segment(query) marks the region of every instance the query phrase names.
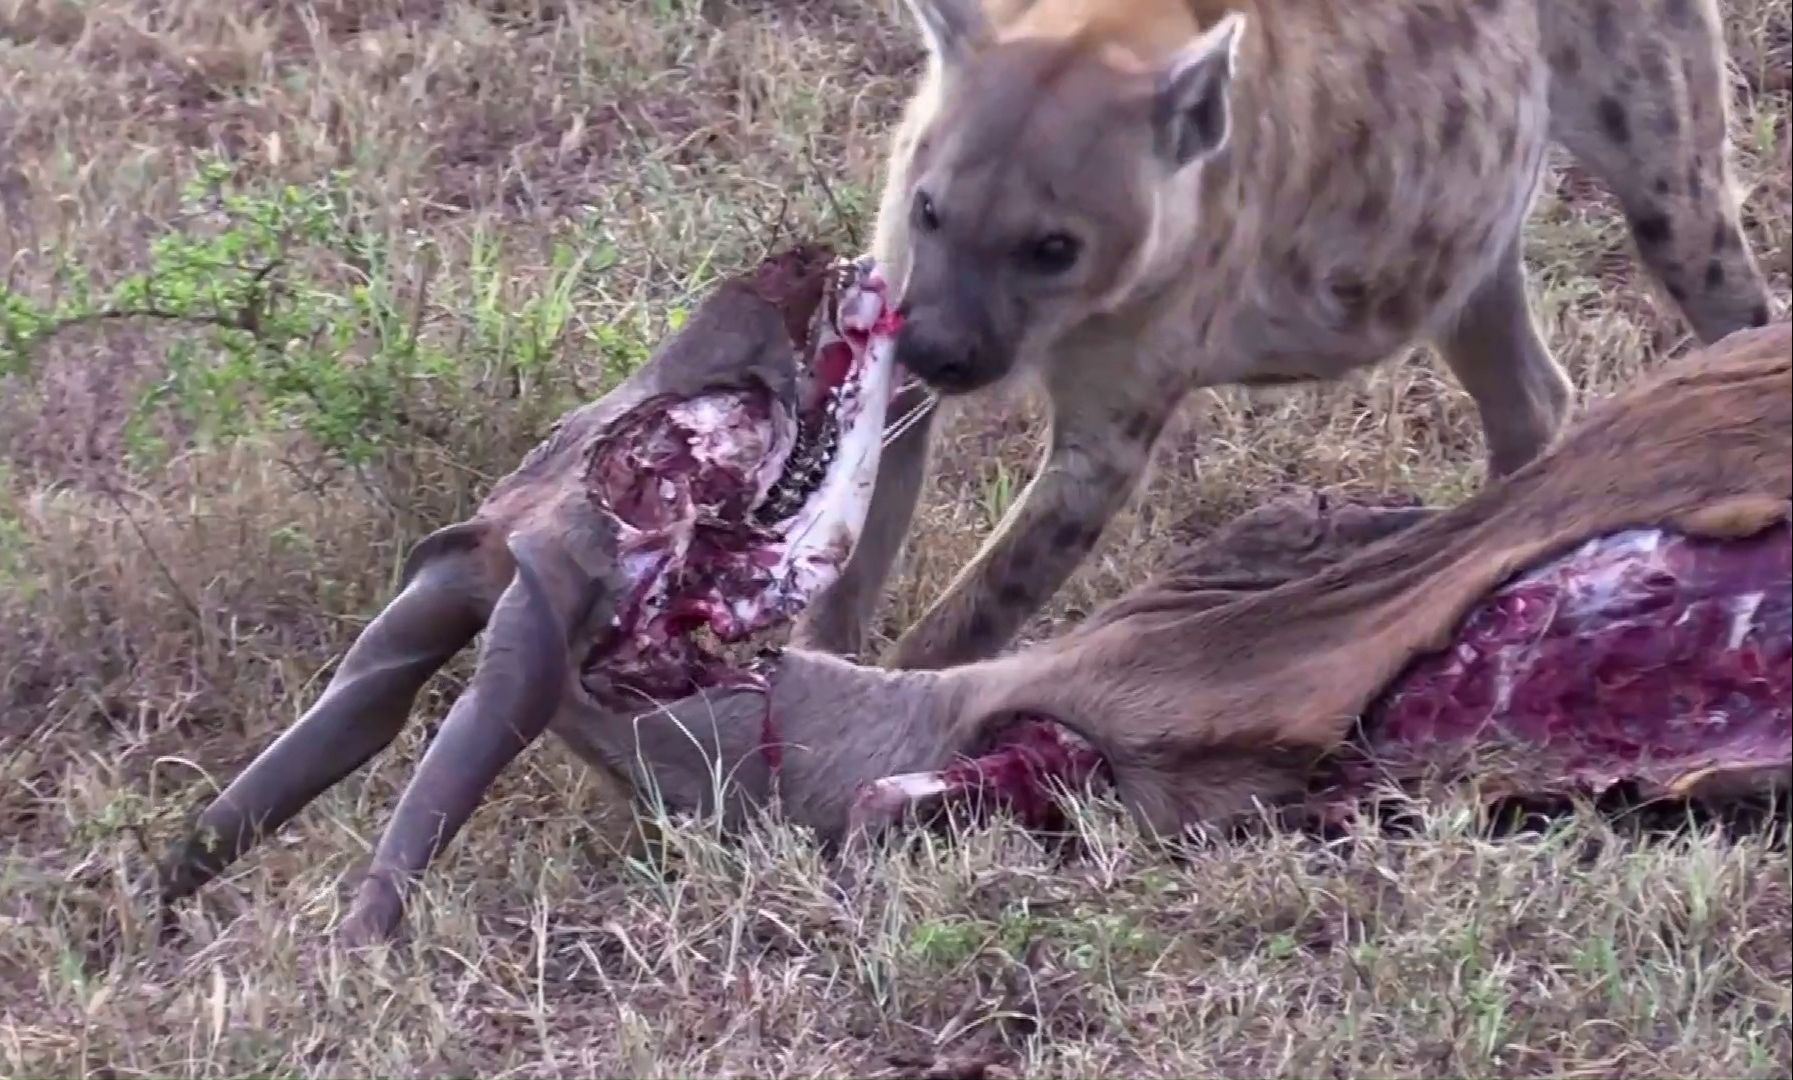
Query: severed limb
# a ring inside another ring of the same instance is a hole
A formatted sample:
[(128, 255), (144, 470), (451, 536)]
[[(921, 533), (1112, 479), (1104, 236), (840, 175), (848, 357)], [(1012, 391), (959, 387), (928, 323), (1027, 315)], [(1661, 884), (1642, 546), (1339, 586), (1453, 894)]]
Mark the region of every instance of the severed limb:
[(484, 621), (472, 544), (478, 540), (456, 525), (427, 537), (408, 560), (406, 586), (359, 635), (319, 699), (249, 765), (199, 817), (183, 842), (162, 863), (160, 897), (165, 905), (192, 894), (317, 797), (388, 746), (400, 731), (423, 684), (478, 633)]
[(495, 606), (474, 675), (424, 755), (380, 841), (342, 931), (345, 942), (359, 945), (390, 936), (401, 916), (407, 891), (429, 863), (456, 835), (502, 770), (545, 732), (557, 709), (570, 671), (570, 637), (596, 599), (599, 587), (555, 541), (537, 536), (516, 536), (509, 541), (516, 573)]

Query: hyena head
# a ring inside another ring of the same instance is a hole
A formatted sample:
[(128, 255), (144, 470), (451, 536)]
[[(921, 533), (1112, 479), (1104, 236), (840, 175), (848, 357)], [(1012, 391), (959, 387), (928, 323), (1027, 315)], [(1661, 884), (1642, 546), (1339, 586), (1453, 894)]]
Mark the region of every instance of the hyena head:
[(997, 41), (978, 0), (907, 0), (929, 46), (931, 70), (895, 154), (883, 228), (892, 235), (904, 325), (896, 345), (899, 362), (942, 393), (966, 393), (999, 382), (1023, 359), (1043, 354), (1087, 320), (1116, 311), (1165, 246), (1188, 234), (1196, 202), (1190, 179), (1229, 137), (1229, 91), (1244, 16), (1230, 13), (1203, 33), (1192, 30), (1148, 60), (1093, 31), (1070, 35), (1010, 34)]

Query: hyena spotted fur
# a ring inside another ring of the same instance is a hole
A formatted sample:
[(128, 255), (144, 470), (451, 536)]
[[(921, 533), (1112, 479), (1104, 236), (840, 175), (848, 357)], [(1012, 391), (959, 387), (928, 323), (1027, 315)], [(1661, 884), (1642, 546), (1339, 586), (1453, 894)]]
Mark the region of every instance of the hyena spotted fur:
[[(1078, 567), (1135, 489), (1166, 420), (1192, 388), (1333, 379), (1429, 340), (1478, 407), (1492, 476), (1517, 470), (1553, 440), (1571, 404), (1572, 388), (1536, 329), (1525, 293), (1520, 236), (1554, 138), (1616, 193), (1643, 261), (1704, 342), (1770, 319), (1766, 286), (1741, 231), (1729, 160), (1724, 46), (1715, 0), (907, 0), (931, 54), (925, 75), (895, 135), (873, 248), (898, 287), (905, 318), (898, 359), (941, 394), (971, 394), (1021, 372), (1040, 381), (1050, 401), (1049, 448), (1041, 469), (980, 552), (893, 650), (897, 667), (940, 668), (996, 653)], [(843, 577), (798, 627), (800, 644), (856, 653), (913, 516), (932, 432), (923, 422), (887, 449), (867, 530)]]

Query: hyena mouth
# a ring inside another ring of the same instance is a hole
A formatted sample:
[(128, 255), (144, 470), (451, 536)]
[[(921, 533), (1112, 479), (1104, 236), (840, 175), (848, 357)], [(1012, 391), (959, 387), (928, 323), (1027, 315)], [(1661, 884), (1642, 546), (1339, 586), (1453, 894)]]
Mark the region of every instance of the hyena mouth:
[(870, 259), (830, 264), (821, 289), (786, 289), (785, 318), (798, 354), (794, 394), (789, 399), (760, 383), (686, 398), (645, 402), (592, 452), (587, 483), (594, 502), (619, 522), (619, 562), (628, 582), (608, 633), (595, 642), (582, 669), (586, 690), (603, 703), (631, 707), (685, 696), (698, 688), (752, 679), (700, 639), (704, 630), (721, 644), (738, 644), (789, 619), (837, 578), (864, 525), (882, 447), (884, 420), (892, 393), (897, 317), (886, 301), (887, 285)]

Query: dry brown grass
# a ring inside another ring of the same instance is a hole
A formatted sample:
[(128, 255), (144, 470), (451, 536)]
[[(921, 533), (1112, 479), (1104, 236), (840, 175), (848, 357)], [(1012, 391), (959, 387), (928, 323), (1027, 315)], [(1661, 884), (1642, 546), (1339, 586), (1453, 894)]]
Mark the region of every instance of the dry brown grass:
[[(604, 333), (651, 341), (671, 307), (786, 234), (820, 234), (849, 245), (874, 191), (884, 131), (918, 54), (892, 2), (375, 0), (214, 4), (191, 0), (0, 0), (0, 240), (11, 288), (48, 299), (64, 260), (107, 282), (141, 266), (199, 154), (222, 151), (254, 182), (308, 182), (345, 168), (357, 227), (393, 241), (385, 273), (444, 349), (478, 338), (556, 280), (555, 241), (608, 253), (576, 275), (551, 366), (524, 377), (479, 351), (472, 398), (434, 400), (436, 431), (393, 442), (358, 472), (329, 469), (293, 437), (190, 447), (154, 469), (127, 464), (122, 426), (131, 401), (189, 328), (123, 323), (68, 333), (41, 350), (39, 379), (0, 382), (0, 1061), (6, 1075), (859, 1074), (1476, 1074), (1785, 1076), (1793, 1062), (1793, 970), (1785, 824), (1648, 841), (1584, 812), (1534, 834), (1489, 839), (1464, 803), (1430, 806), (1414, 833), (1364, 831), (1338, 842), (1272, 831), (1177, 863), (1146, 852), (1110, 807), (1090, 807), (1081, 857), (1066, 863), (1000, 826), (840, 871), (775, 826), (726, 847), (692, 824), (673, 827), (665, 865), (620, 854), (613, 798), (554, 745), (527, 754), (432, 873), (410, 943), (372, 964), (333, 951), (324, 936), (427, 731), (327, 797), (182, 913), (180, 938), (162, 942), (148, 920), (141, 855), (315, 695), (320, 675), (390, 588), (406, 544), (473, 503), (570, 397), (603, 384)], [(1202, 395), (1139, 503), (1033, 632), (1124, 590), (1172, 543), (1298, 482), (1448, 501), (1474, 488), (1479, 435), (1466, 397), (1421, 353), (1335, 388)], [(1602, 393), (1686, 347), (1685, 329), (1642, 291), (1611, 204), (1587, 179), (1562, 170), (1538, 209), (1529, 245), (1547, 331), (1585, 392)], [(1037, 450), (1038, 413), (983, 408), (956, 415), (889, 625), (916, 615), (1021, 486)], [(1785, 306), (1789, 280), (1789, 21), (1781, 0), (1728, 0), (1750, 234)], [(459, 665), (419, 713), (434, 718), (466, 672)]]

